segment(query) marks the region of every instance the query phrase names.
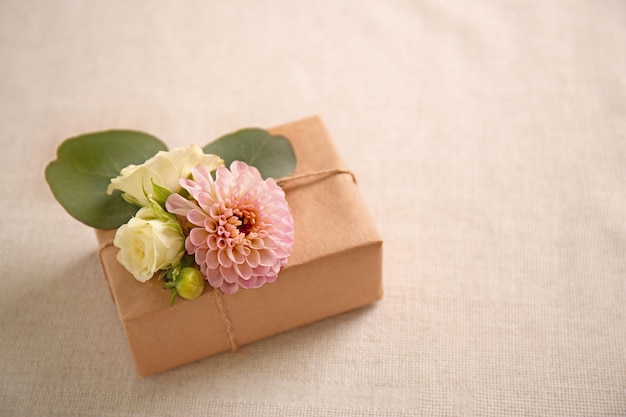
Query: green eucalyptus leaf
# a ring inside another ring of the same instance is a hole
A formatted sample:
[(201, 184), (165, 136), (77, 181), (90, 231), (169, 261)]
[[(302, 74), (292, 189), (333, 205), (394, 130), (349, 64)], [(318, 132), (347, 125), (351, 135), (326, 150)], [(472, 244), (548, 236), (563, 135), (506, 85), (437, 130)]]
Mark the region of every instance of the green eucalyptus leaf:
[(292, 174), (296, 165), (295, 153), (291, 144), (287, 138), (279, 135), (271, 135), (265, 130), (257, 128), (246, 128), (221, 137), (204, 147), (203, 151), (208, 154), (215, 154), (223, 158), (227, 167), (235, 160), (242, 161), (257, 168), (264, 179), (271, 177), (277, 179)]
[(126, 130), (113, 130), (87, 134), (68, 139), (61, 144), (57, 151), (57, 159), (46, 167), (45, 176), (54, 196), (70, 215), (88, 226), (103, 229), (110, 229), (122, 225), (137, 211), (137, 207), (126, 202), (117, 190), (110, 196), (106, 192), (110, 179), (119, 175), (121, 169), (131, 164), (141, 164), (161, 150), (167, 150), (166, 145), (157, 138), (142, 132)]

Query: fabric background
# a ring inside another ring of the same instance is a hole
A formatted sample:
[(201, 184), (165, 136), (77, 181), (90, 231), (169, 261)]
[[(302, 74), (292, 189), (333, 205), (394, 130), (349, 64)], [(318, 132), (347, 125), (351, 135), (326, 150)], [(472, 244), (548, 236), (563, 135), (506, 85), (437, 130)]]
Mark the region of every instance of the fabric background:
[[(529, 2), (525, 1), (250, 1), (34, 1), (0, 0), (0, 188), (1, 194), (0, 415), (17, 416), (295, 416), (625, 416), (626, 409), (626, 4), (622, 1)], [(314, 114), (321, 114), (348, 166), (357, 174), (361, 191), (384, 238), (385, 296), (381, 303), (253, 344), (236, 354), (226, 353), (146, 379), (136, 377), (123, 333), (100, 270), (93, 231), (72, 219), (52, 198), (42, 174), (63, 138), (112, 127), (144, 130), (161, 138), (171, 147), (204, 142), (245, 126), (270, 127)]]

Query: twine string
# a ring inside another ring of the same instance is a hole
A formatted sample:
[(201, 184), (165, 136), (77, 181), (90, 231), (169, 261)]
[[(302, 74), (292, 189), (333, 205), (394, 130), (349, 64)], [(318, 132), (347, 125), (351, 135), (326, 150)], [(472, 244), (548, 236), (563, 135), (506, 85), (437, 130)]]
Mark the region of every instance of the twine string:
[(102, 252), (106, 249), (111, 246), (113, 246), (113, 240), (108, 240), (100, 246), (99, 251), (99, 256), (101, 259)]
[(222, 297), (222, 291), (216, 288), (212, 290), (214, 291), (215, 299), (218, 309), (219, 313), (227, 333), (231, 349), (232, 352), (236, 352), (239, 348), (236, 342), (229, 317), (228, 316), (224, 307)]
[(354, 183), (357, 184), (357, 180), (355, 175), (352, 171), (341, 169), (328, 169), (330, 170), (325, 170), (307, 173), (289, 176), (281, 178), (277, 180), (277, 185), (282, 186), (288, 183), (296, 181), (303, 179), (319, 177), (328, 177), (343, 174), (347, 174), (351, 176)]
[(104, 250), (113, 245), (113, 240), (108, 240), (103, 244), (99, 247), (98, 254), (99, 261), (107, 284), (107, 288), (110, 296), (114, 303), (116, 303), (115, 297), (111, 287), (111, 283), (108, 276), (107, 270), (103, 261), (103, 254)]

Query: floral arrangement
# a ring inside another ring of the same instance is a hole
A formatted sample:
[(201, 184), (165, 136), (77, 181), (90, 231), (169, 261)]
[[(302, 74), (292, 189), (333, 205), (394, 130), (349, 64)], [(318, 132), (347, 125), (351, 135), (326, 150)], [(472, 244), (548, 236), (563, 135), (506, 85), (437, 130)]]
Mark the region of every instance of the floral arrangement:
[(122, 130), (91, 133), (68, 139), (58, 147), (57, 158), (46, 167), (46, 179), (55, 197), (71, 216), (89, 226), (102, 229), (118, 228), (112, 244), (120, 249), (116, 258), (139, 282), (146, 282), (154, 277), (164, 281), (163, 288), (171, 290), (171, 304), (179, 297), (191, 300), (202, 294), (206, 282), (212, 287), (227, 294), (235, 293), (240, 288), (256, 288), (275, 281), (280, 270), (287, 262), (294, 242), (294, 222), (284, 192), (275, 179), (290, 175), (295, 167), (295, 156), (289, 140), (260, 129), (244, 129), (220, 138), (202, 148), (196, 145), (169, 150), (159, 139), (141, 132)]

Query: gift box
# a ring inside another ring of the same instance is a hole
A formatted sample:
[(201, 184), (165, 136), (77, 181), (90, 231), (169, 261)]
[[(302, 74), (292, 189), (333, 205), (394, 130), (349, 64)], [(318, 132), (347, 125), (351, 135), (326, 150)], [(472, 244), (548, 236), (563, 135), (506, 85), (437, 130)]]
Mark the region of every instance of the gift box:
[(138, 282), (116, 259), (118, 249), (111, 244), (116, 230), (95, 230), (100, 248), (99, 253), (104, 275), (124, 329), (138, 375), (145, 376), (163, 371), (229, 350), (237, 350), (240, 346), (375, 302), (382, 297), (382, 241), (371, 216), (359, 193), (354, 177), (345, 167), (319, 117), (312, 117), (270, 129), (270, 133), (283, 135), (292, 143), (297, 159), (297, 170), (283, 186), (295, 223), (295, 242), (291, 256), (275, 282), (256, 289), (240, 289), (237, 293), (227, 295), (206, 285), (203, 294), (193, 301), (179, 300), (170, 306), (170, 293), (162, 288), (164, 282), (153, 279), (145, 283)]

